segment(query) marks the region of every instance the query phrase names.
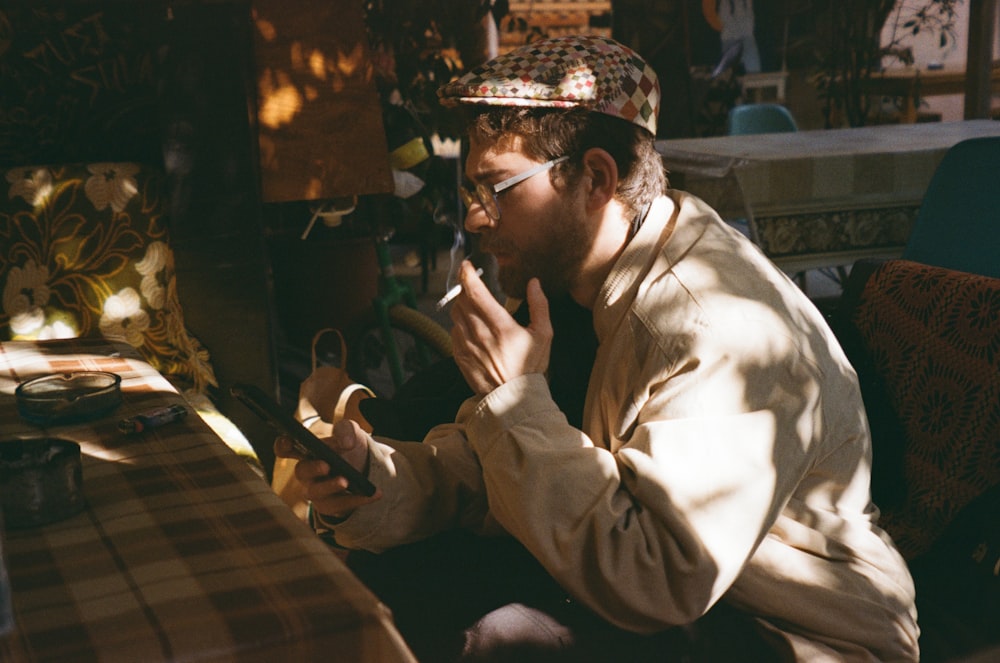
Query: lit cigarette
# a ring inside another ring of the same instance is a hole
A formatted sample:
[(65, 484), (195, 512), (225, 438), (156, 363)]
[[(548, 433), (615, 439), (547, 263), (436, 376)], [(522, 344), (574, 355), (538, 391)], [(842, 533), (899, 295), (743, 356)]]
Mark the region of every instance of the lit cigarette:
[[(462, 285), (458, 284), (451, 288), (435, 305), (435, 310), (439, 311), (458, 296), (462, 290)], [(484, 272), (482, 268), (477, 268), (476, 272), (477, 276), (482, 276)]]

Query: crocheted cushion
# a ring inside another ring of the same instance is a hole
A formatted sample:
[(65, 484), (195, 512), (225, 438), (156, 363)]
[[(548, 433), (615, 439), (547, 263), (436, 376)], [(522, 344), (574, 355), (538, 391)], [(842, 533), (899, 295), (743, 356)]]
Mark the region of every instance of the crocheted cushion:
[[(884, 386), (886, 403), (894, 411), (903, 437), (898, 470), (902, 478), (902, 499), (883, 509), (883, 524), (908, 560), (927, 550), (963, 507), (1000, 481), (1000, 298), (1000, 280), (901, 260), (885, 262), (868, 278), (851, 319), (880, 382)], [(881, 445), (891, 446), (895, 441), (878, 439), (873, 425), (874, 451), (877, 457)], [(870, 417), (878, 401), (865, 394)]]
[(0, 286), (2, 290), (0, 340), (98, 336), (122, 340), (137, 348), (147, 361), (179, 387), (201, 393), (216, 382), (207, 351), (186, 329), (176, 287), (174, 263), (165, 217), (164, 177), (158, 170), (132, 163), (98, 163), (14, 168), (6, 172), (7, 195), (0, 198)]

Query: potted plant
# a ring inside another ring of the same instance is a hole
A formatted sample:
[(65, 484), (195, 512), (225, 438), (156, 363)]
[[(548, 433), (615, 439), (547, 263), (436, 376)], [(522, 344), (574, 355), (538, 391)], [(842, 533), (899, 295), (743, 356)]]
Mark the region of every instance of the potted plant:
[[(865, 82), (880, 72), (887, 61), (895, 60), (908, 65), (913, 63), (912, 49), (906, 44), (908, 39), (923, 32), (931, 32), (937, 36), (943, 49), (954, 37), (954, 21), (956, 6), (961, 0), (919, 0), (912, 2), (893, 0), (825, 0), (815, 4), (814, 73), (811, 78), (819, 93), (827, 128), (863, 126), (870, 121), (873, 100), (866, 90)], [(890, 16), (894, 22), (888, 31), (887, 41), (883, 43), (884, 28)], [(809, 0), (790, 0), (790, 7)]]

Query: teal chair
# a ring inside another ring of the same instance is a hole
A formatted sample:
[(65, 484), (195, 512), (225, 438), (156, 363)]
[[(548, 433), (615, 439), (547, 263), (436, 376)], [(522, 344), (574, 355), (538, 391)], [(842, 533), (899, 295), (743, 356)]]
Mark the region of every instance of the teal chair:
[(779, 104), (769, 103), (760, 103), (758, 104), (744, 104), (733, 107), (729, 112), (727, 118), (727, 135), (735, 135), (793, 132), (798, 130), (797, 123), (787, 108)]
[(926, 191), (911, 234), (904, 249), (903, 258), (917, 262), (996, 278), (1000, 277), (1000, 136), (962, 140), (948, 150), (933, 175)]
[[(753, 103), (739, 105), (732, 108), (727, 115), (726, 131), (728, 135), (741, 135), (796, 132), (798, 128), (793, 117), (785, 106), (774, 103)], [(752, 238), (756, 235), (752, 220), (748, 223), (746, 219), (734, 219), (729, 222)], [(793, 277), (804, 291), (807, 283), (805, 272), (796, 272)], [(830, 277), (836, 280), (840, 277)]]

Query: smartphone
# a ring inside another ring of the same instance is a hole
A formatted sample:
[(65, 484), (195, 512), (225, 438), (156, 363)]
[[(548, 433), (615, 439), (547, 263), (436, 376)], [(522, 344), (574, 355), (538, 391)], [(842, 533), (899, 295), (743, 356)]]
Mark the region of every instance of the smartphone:
[(289, 413), (282, 410), (276, 401), (266, 395), (259, 387), (249, 384), (234, 384), (229, 392), (277, 431), (290, 437), (299, 452), (306, 456), (325, 461), (331, 467), (330, 476), (342, 476), (348, 479), (350, 492), (368, 497), (375, 493), (376, 488), (367, 478), (307, 429)]

